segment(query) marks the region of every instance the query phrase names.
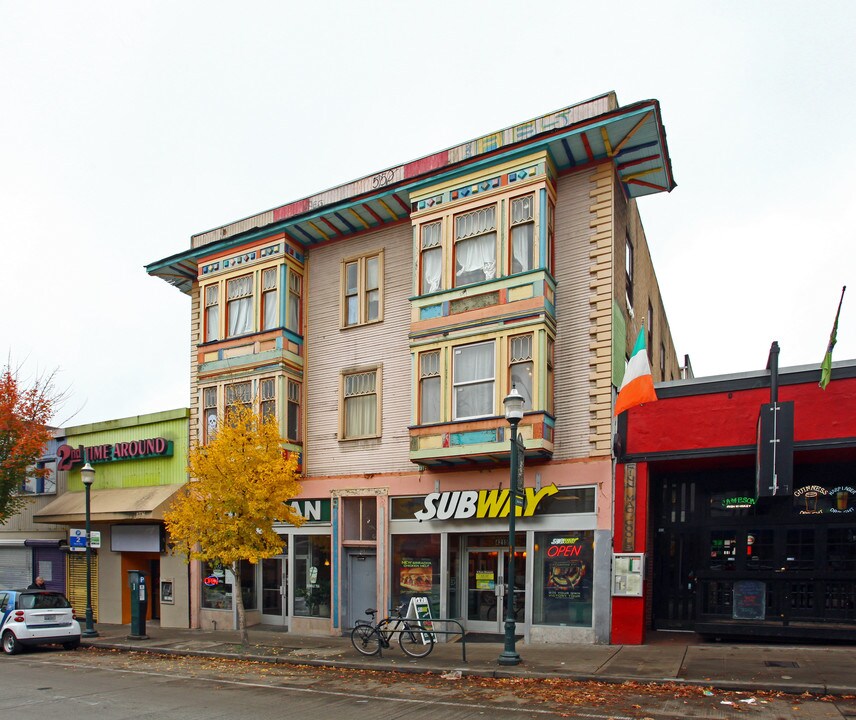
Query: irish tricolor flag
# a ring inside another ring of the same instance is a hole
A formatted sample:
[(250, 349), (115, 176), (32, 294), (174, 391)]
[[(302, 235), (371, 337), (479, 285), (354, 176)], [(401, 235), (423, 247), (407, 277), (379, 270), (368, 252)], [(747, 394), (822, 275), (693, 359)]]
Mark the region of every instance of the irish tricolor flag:
[(614, 414), (616, 415), (634, 406), (658, 400), (654, 389), (652, 374), (646, 350), (644, 326), (641, 328), (631, 356), (616, 400)]

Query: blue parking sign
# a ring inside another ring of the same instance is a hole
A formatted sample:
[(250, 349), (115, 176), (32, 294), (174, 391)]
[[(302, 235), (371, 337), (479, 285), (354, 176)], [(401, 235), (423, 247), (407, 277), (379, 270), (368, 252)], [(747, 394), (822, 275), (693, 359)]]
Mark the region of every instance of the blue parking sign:
[(84, 529), (69, 529), (69, 549), (72, 551), (85, 551), (86, 547), (86, 533)]

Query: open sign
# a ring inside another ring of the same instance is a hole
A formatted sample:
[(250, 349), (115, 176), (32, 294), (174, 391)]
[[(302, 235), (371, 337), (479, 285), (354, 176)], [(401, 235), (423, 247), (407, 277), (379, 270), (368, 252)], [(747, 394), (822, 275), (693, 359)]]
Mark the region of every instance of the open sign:
[(219, 578), (212, 575), (204, 578), (203, 583), (207, 586), (217, 586), (219, 583)]

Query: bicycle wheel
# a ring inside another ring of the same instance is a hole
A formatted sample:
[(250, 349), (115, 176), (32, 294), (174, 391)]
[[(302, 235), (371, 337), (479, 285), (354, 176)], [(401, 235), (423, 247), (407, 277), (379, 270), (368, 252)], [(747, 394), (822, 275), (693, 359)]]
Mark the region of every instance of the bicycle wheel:
[(420, 658), (426, 656), (432, 652), (434, 645), (434, 635), (429, 631), (420, 622), (408, 622), (403, 629), (399, 631), (399, 643), (401, 648), (404, 653), (412, 657)]
[(351, 638), (352, 643), (357, 651), (364, 655), (369, 656), (375, 655), (380, 651), (382, 643), (380, 635), (375, 628), (369, 625), (357, 625), (352, 629)]

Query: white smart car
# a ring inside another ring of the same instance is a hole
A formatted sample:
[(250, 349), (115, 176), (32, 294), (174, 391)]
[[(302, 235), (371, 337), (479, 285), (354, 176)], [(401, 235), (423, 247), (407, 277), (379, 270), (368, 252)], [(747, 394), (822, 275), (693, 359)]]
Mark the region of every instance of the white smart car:
[(75, 618), (71, 604), (62, 593), (43, 590), (0, 590), (0, 642), (4, 651), (11, 655), (20, 652), (24, 647), (45, 644), (61, 644), (67, 651), (79, 647), (81, 636), (80, 624)]

